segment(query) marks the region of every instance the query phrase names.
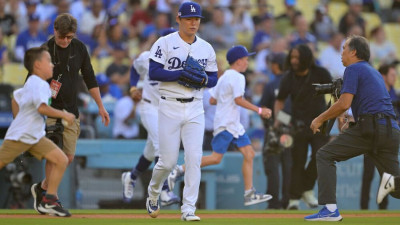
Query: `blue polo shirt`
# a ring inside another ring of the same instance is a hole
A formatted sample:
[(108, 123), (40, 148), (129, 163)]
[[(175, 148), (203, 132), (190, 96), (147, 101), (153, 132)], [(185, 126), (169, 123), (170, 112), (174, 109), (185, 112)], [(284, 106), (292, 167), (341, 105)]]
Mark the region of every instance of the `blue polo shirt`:
[[(351, 107), (355, 120), (358, 121), (359, 115), (366, 114), (373, 114), (382, 113), (396, 118), (390, 96), (385, 86), (384, 81), (380, 73), (376, 70), (367, 62), (361, 61), (348, 66), (345, 70), (343, 78), (344, 81), (341, 93), (349, 93), (354, 95)], [(395, 120), (392, 120), (392, 127), (400, 129)], [(380, 120), (379, 124), (386, 124), (385, 120)]]

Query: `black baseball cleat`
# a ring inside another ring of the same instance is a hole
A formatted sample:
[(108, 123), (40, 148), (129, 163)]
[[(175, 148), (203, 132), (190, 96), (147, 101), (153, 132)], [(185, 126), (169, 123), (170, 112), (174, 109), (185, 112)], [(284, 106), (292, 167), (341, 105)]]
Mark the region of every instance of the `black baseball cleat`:
[(33, 197), (34, 203), (33, 208), (34, 206), (35, 211), (36, 211), (41, 214), (46, 214), (38, 209), (38, 207), (40, 204), (43, 197), (43, 194), (44, 190), (40, 187), (41, 183), (36, 183), (31, 186), (31, 192)]
[(64, 209), (58, 202), (57, 200), (49, 200), (45, 198), (43, 198), (43, 199), (39, 205), (38, 208), (39, 211), (53, 216), (66, 217), (70, 217), (71, 215), (68, 210)]

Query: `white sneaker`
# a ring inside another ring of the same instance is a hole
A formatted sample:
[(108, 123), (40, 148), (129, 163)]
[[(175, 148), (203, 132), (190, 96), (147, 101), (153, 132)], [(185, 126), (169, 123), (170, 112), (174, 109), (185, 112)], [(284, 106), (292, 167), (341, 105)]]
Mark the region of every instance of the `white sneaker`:
[(180, 203), (180, 198), (171, 191), (166, 190), (162, 190), (160, 196), (161, 207), (162, 206), (166, 206), (174, 204), (176, 204)]
[(200, 217), (196, 216), (193, 212), (188, 212), (190, 213), (183, 213), (181, 217), (181, 220), (184, 221), (200, 221)]
[(151, 199), (149, 196), (146, 200), (146, 206), (148, 213), (151, 216), (149, 217), (156, 218), (158, 216), (160, 209), (159, 201), (156, 199)]
[(291, 199), (290, 198), (289, 203), (287, 207), (288, 210), (298, 210), (299, 208), (300, 201), (299, 200)]
[(268, 194), (264, 194), (256, 191), (256, 190), (253, 186), (252, 191), (252, 192), (247, 195), (244, 195), (244, 205), (247, 206), (253, 205), (256, 204), (267, 201), (273, 198), (272, 197), (272, 196)]
[(133, 197), (135, 184), (135, 180), (131, 179), (131, 172), (125, 172), (123, 173), (122, 174), (121, 179), (123, 187), (123, 199), (125, 202), (129, 202), (131, 201)]
[(380, 185), (378, 190), (377, 197), (377, 204), (380, 204), (382, 201), (389, 193), (394, 191), (395, 190), (394, 181), (394, 177), (390, 174), (384, 172), (382, 176)]
[(184, 174), (180, 172), (179, 169), (178, 164), (171, 172), (168, 177), (167, 179), (168, 187), (169, 190), (173, 191), (175, 184), (178, 178), (179, 178)]
[(317, 208), (318, 206), (318, 201), (314, 195), (314, 194), (313, 190), (308, 190), (310, 191), (305, 191), (302, 195), (301, 199), (304, 201), (309, 208)]

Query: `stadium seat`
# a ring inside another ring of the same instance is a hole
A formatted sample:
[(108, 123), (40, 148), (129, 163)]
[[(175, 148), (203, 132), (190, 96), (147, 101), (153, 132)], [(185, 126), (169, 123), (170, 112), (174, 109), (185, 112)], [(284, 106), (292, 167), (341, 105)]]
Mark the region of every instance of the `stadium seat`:
[(3, 67), (3, 73), (1, 77), (1, 83), (12, 84), (10, 85), (17, 86), (21, 86), (24, 84), (26, 77), (28, 73), (23, 64), (19, 63), (6, 63)]
[(388, 40), (389, 40), (395, 44), (397, 49), (397, 57), (400, 57), (400, 24), (394, 23), (384, 23), (383, 26)]
[(363, 11), (362, 16), (366, 22), (366, 37), (370, 37), (370, 32), (375, 28), (382, 24), (381, 20), (378, 14), (374, 13), (370, 13), (364, 12)]
[(333, 1), (328, 4), (328, 14), (332, 19), (335, 25), (338, 26), (339, 22), (342, 17), (348, 10), (348, 6), (346, 3), (342, 2), (333, 2)]
[(317, 6), (320, 2), (320, 0), (298, 0), (296, 8), (300, 11), (301, 11), (308, 23), (311, 23), (315, 16), (315, 10)]

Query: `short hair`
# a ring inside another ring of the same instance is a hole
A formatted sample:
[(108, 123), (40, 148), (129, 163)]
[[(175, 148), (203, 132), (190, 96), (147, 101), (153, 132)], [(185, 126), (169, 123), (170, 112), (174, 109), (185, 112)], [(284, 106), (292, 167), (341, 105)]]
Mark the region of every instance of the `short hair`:
[(71, 14), (67, 13), (63, 13), (59, 15), (58, 15), (54, 23), (54, 28), (60, 35), (64, 36), (72, 32), (72, 33), (76, 33), (77, 29), (77, 21)]
[(298, 45), (297, 45), (291, 49), (290, 50), (288, 55), (286, 58), (285, 66), (285, 70), (292, 70), (291, 59), (291, 57), (293, 50), (297, 50), (298, 51), (300, 56), (299, 59), (299, 69), (300, 71), (304, 71), (313, 67), (315, 67), (315, 60), (312, 51), (308, 45), (304, 44), (300, 44)]
[(391, 64), (384, 64), (380, 65), (378, 70), (380, 74), (386, 76), (391, 68), (395, 69), (396, 68), (395, 65)]
[(27, 69), (29, 74), (32, 74), (33, 72), (34, 63), (38, 60), (40, 60), (42, 56), (43, 52), (44, 52), (48, 51), (48, 47), (45, 45), (43, 45), (39, 47), (34, 47), (29, 49), (25, 52), (24, 59), (24, 65), (26, 69)]
[(361, 60), (367, 61), (368, 62), (370, 58), (370, 52), (369, 43), (367, 39), (361, 36), (355, 35), (353, 35), (348, 38), (348, 47), (350, 51), (356, 50), (356, 57)]

